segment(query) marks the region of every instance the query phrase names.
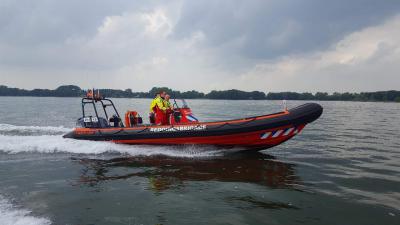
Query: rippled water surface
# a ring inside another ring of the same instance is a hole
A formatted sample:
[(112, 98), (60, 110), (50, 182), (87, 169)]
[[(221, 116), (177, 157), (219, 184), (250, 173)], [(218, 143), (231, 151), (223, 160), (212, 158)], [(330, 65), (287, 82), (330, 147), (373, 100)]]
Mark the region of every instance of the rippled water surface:
[[(322, 117), (305, 128), (300, 135), (281, 145), (258, 153), (237, 153), (213, 147), (129, 146), (106, 143), (63, 139), (62, 135), (71, 129), (80, 115), (80, 98), (69, 98), (0, 97), (0, 224), (400, 224), (400, 103), (318, 102), (325, 108)], [(198, 118), (203, 121), (237, 118), (280, 111), (282, 107), (280, 101), (233, 101), (189, 100), (189, 104)], [(150, 99), (116, 99), (115, 102), (121, 113), (128, 109), (136, 109), (145, 116)], [(305, 102), (289, 101), (287, 106), (294, 107)]]

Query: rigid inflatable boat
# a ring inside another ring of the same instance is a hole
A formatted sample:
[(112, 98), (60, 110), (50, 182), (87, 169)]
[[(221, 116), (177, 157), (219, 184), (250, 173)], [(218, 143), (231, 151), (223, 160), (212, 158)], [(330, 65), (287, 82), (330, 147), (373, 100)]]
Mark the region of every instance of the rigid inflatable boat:
[[(90, 98), (86, 97), (82, 99), (82, 117), (78, 119), (76, 128), (72, 131), (63, 136), (66, 138), (70, 138), (82, 140), (105, 141), (110, 141), (115, 143), (128, 144), (165, 145), (212, 145), (224, 147), (240, 147), (261, 150), (283, 143), (301, 132), (304, 127), (308, 124), (319, 118), (323, 110), (319, 104), (313, 103), (307, 103), (291, 109), (272, 114), (231, 120), (212, 122), (199, 122), (183, 99), (183, 106), (180, 108), (174, 99), (174, 109), (169, 118), (170, 125), (165, 125), (143, 124), (142, 119), (136, 111), (128, 111), (125, 115), (124, 124), (112, 100), (105, 98)], [(93, 107), (92, 114), (88, 115), (86, 107), (89, 105)], [(96, 106), (101, 106), (103, 114), (102, 117)]]

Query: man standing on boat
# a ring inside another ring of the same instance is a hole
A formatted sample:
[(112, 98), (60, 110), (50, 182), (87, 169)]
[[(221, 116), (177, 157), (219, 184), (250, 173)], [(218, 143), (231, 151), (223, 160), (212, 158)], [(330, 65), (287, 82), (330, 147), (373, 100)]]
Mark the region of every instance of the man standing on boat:
[(155, 121), (154, 121), (156, 125), (166, 125), (167, 123), (166, 115), (167, 109), (165, 106), (165, 102), (164, 101), (166, 94), (166, 92), (164, 91), (160, 91), (160, 92), (152, 102), (150, 107), (151, 113), (154, 113), (155, 115)]

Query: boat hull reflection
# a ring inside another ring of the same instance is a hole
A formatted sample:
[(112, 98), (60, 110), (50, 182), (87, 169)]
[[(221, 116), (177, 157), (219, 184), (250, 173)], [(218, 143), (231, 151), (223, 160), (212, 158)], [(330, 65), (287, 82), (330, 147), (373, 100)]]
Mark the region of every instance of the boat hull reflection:
[(73, 158), (73, 160), (81, 164), (84, 168), (77, 184), (81, 184), (93, 186), (102, 182), (139, 177), (149, 178), (150, 189), (158, 191), (179, 187), (190, 181), (240, 182), (253, 183), (274, 188), (295, 188), (299, 182), (299, 178), (295, 174), (294, 165), (278, 161), (273, 157), (262, 153), (246, 154), (235, 153), (225, 156), (213, 158), (197, 158), (193, 159), (169, 157), (165, 156), (151, 156), (106, 159)]

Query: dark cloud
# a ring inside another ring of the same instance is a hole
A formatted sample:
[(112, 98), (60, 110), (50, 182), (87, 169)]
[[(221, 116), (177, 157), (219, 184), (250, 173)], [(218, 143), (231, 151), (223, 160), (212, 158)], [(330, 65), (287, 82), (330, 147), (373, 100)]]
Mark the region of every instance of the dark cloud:
[(156, 4), (152, 1), (136, 1), (114, 0), (110, 1), (106, 0), (83, 0), (53, 1), (37, 0), (33, 1), (29, 0), (0, 0), (0, 41), (7, 44), (24, 45), (30, 46), (35, 45), (47, 45), (55, 43), (63, 42), (68, 38), (87, 36), (93, 35), (97, 32), (97, 28), (102, 24), (105, 17), (112, 15), (120, 15), (125, 12), (151, 9)]
[[(202, 90), (238, 88), (250, 90), (268, 88), (272, 90), (308, 90), (317, 88), (306, 82), (319, 80), (318, 90), (329, 90), (331, 86), (338, 90), (346, 85), (346, 91), (355, 86), (347, 80), (359, 79), (360, 74), (367, 74), (372, 83), (360, 82), (357, 90), (370, 89), (381, 81), (380, 87), (390, 87), (397, 83), (387, 79), (381, 79), (376, 75), (382, 69), (393, 81), (397, 75), (399, 54), (398, 34), (400, 6), (399, 0), (354, 0), (350, 1), (290, 0), (219, 0), (176, 0), (166, 1), (144, 0), (139, 1), (113, 0), (0, 0), (0, 84), (29, 88), (53, 88), (66, 82), (88, 87), (96, 86), (118, 88), (132, 88), (138, 90), (148, 90), (152, 85), (168, 86), (183, 90), (195, 89)], [(356, 61), (366, 55), (363, 49), (372, 54), (370, 58)], [(349, 63), (353, 58), (357, 63)], [(341, 44), (347, 46), (343, 51)]]
[(180, 19), (174, 31), (173, 37), (179, 39), (185, 38), (192, 33), (199, 30), (203, 32), (207, 38), (205, 43), (211, 48), (224, 48), (223, 52), (230, 52), (243, 55), (247, 57), (258, 59), (273, 58), (288, 54), (308, 52), (318, 49), (325, 48), (334, 42), (340, 40), (344, 35), (367, 26), (379, 23), (399, 12), (400, 4), (398, 0), (377, 1), (373, 0), (333, 1), (308, 0), (298, 1), (281, 0), (277, 1), (267, 1), (263, 0), (255, 1), (185, 1)]

